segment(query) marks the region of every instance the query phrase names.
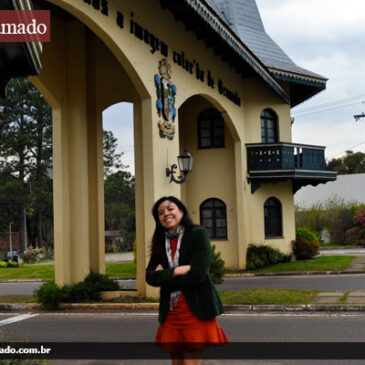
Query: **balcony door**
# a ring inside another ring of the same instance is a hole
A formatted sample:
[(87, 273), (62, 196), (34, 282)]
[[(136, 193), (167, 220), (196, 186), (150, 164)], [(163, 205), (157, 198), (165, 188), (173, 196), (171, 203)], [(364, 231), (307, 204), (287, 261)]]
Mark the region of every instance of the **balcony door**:
[(275, 113), (269, 109), (264, 109), (261, 113), (261, 135), (262, 143), (274, 143), (278, 142), (278, 119)]

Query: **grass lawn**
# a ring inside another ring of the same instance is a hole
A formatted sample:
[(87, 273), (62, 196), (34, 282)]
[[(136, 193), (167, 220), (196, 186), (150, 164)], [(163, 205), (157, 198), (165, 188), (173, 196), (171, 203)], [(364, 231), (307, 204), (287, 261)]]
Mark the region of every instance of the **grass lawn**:
[(257, 270), (241, 271), (241, 273), (279, 273), (294, 272), (327, 271), (342, 271), (348, 268), (350, 264), (355, 258), (357, 256), (320, 256), (312, 260), (281, 263), (261, 269)]
[[(224, 305), (241, 304), (253, 304), (257, 305), (261, 304), (282, 305), (292, 305), (309, 304), (313, 303), (315, 296), (321, 291), (311, 290), (277, 289), (250, 289), (252, 290), (230, 291), (219, 291), (220, 297)], [(4, 296), (0, 296), (0, 303), (36, 303), (36, 298), (29, 295), (6, 295)], [(127, 297), (122, 299), (114, 300), (111, 302), (128, 303), (132, 302), (139, 303), (158, 302), (158, 299), (148, 298), (143, 298)]]
[(54, 279), (54, 265), (31, 265), (25, 264), (18, 267), (10, 268), (0, 268), (0, 280), (15, 279)]
[(135, 277), (136, 275), (136, 264), (132, 262), (128, 263), (106, 263), (106, 274), (110, 277)]
[(314, 297), (321, 291), (315, 290), (307, 290), (285, 289), (249, 289), (251, 290), (231, 291), (218, 291), (223, 304), (227, 305), (238, 304), (263, 304), (286, 305), (290, 305), (309, 304), (313, 303)]
[[(0, 280), (15, 279), (54, 279), (54, 265), (29, 265), (25, 264), (15, 268), (0, 268)], [(106, 274), (112, 277), (134, 277), (136, 274), (136, 265), (133, 263), (106, 263)]]

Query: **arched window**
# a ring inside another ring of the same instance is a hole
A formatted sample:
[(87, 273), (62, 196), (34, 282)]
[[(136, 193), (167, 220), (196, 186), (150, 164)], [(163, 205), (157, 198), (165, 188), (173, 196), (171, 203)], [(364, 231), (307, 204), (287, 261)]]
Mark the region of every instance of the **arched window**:
[(216, 109), (212, 108), (204, 111), (198, 116), (198, 148), (204, 149), (205, 148), (217, 148), (224, 147), (224, 121), (220, 113)]
[(273, 197), (271, 197), (265, 201), (264, 206), (264, 213), (265, 235), (266, 238), (273, 237), (282, 237), (282, 206), (279, 200)]
[(218, 199), (212, 198), (204, 201), (200, 206), (200, 224), (206, 228), (209, 234), (211, 239), (227, 239), (227, 228), (226, 207), (225, 203)]
[(274, 143), (278, 142), (278, 121), (277, 117), (275, 113), (269, 109), (264, 109), (261, 113), (261, 133), (262, 143)]

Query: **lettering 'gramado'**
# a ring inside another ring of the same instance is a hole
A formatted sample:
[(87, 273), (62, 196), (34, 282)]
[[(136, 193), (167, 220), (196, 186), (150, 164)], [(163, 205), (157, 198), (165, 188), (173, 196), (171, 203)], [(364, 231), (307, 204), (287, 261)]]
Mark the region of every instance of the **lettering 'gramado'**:
[(26, 24), (22, 23), (17, 24), (13, 23), (1, 23), (0, 26), (0, 34), (7, 35), (35, 35), (37, 34), (42, 35), (46, 33), (48, 29), (48, 27), (43, 23), (37, 24), (37, 23), (36, 19), (33, 19), (31, 23)]
[(0, 42), (50, 42), (50, 10), (0, 10)]

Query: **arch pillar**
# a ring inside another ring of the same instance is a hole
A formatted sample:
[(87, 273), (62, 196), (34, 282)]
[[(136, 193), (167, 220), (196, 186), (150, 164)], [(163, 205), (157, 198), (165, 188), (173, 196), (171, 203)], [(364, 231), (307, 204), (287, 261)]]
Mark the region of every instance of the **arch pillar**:
[[(149, 97), (136, 102), (134, 105), (134, 127), (135, 149), (135, 170), (136, 228), (137, 256), (137, 291), (138, 295), (153, 297), (157, 297), (159, 290), (148, 285), (145, 280), (145, 270), (149, 261), (152, 236), (155, 228), (155, 223), (151, 213), (154, 203), (162, 196), (174, 195), (180, 199), (181, 193), (180, 186), (176, 184), (170, 184), (168, 179), (165, 174), (165, 168), (173, 163), (179, 153), (179, 139), (177, 133), (172, 141), (160, 138), (158, 128), (158, 120), (155, 101)], [(163, 156), (167, 158), (157, 158)]]
[(97, 272), (105, 272), (104, 255), (104, 214), (103, 191), (103, 142), (101, 117), (96, 110), (96, 90), (95, 83), (92, 77), (92, 63), (87, 62), (87, 46), (85, 29), (81, 23), (72, 22), (68, 25), (66, 34), (67, 46), (64, 51), (65, 93), (59, 108), (53, 110), (53, 152), (54, 174), (54, 198), (55, 272), (57, 284), (64, 285), (83, 280), (87, 276), (91, 269)]
[(248, 215), (246, 202), (244, 198), (244, 194), (248, 188), (247, 187), (247, 183), (243, 172), (244, 170), (244, 161), (243, 146), (241, 141), (236, 141), (234, 145), (235, 165), (236, 191), (235, 201), (237, 214), (236, 213), (237, 237), (237, 245), (238, 269), (246, 269), (246, 255), (248, 244), (248, 232), (249, 232), (247, 220)]

